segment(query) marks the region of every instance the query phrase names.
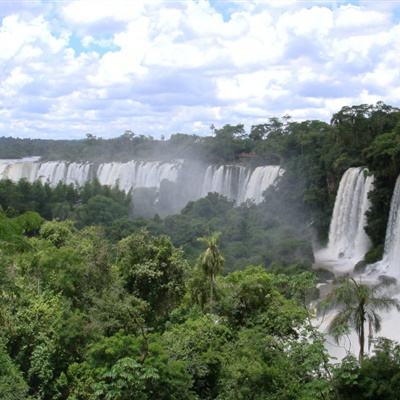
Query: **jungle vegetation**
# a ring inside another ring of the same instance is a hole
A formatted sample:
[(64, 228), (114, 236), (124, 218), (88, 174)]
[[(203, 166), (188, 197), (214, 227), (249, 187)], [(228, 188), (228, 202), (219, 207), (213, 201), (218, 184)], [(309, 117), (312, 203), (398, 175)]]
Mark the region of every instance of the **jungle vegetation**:
[[(339, 178), (348, 167), (366, 165), (376, 178), (367, 230), (373, 242), (373, 248), (367, 256), (369, 260), (380, 258), (393, 187), (400, 170), (400, 110), (382, 103), (344, 108), (334, 115), (330, 124), (319, 121), (294, 122), (288, 117), (271, 119), (246, 131), (243, 125), (216, 127), (208, 138), (177, 134), (164, 142), (127, 132), (119, 138), (106, 140), (89, 136), (81, 141), (48, 141), (0, 138), (0, 157), (7, 158), (36, 155), (49, 159), (108, 160), (118, 154), (119, 159), (155, 157), (159, 153), (171, 157), (197, 156), (209, 162), (249, 162), (255, 164), (281, 164), (286, 170), (277, 188), (265, 192), (265, 202), (237, 207), (225, 198), (211, 193), (205, 198), (190, 203), (177, 215), (147, 219), (134, 218), (129, 194), (92, 182), (80, 188), (60, 184), (53, 188), (41, 183), (0, 181), (0, 398), (7, 400), (174, 400), (185, 399), (248, 400), (325, 400), (398, 399), (400, 376), (400, 345), (383, 338), (374, 338), (374, 351), (357, 359), (350, 355), (340, 362), (330, 359), (324, 347), (324, 337), (309, 323), (314, 314), (309, 301), (316, 298), (318, 276), (310, 270), (312, 261), (311, 239), (326, 237)], [(338, 288), (333, 300), (341, 303), (340, 292), (347, 299), (366, 299), (377, 306), (378, 297), (347, 282)], [(368, 309), (372, 320), (379, 320), (379, 306)], [(339, 334), (349, 327), (349, 318), (336, 330)], [(243, 161), (243, 153), (252, 155), (250, 161)]]

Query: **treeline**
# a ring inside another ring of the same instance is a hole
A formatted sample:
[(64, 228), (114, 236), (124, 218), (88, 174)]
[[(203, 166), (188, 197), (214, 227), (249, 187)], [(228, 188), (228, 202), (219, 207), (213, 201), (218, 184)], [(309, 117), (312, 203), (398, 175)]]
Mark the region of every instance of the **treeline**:
[(61, 220), (70, 219), (74, 220), (78, 227), (101, 224), (110, 225), (116, 220), (129, 217), (131, 208), (131, 196), (118, 189), (100, 185), (97, 181), (89, 182), (80, 188), (60, 183), (53, 188), (47, 183), (43, 184), (39, 181), (32, 183), (22, 180), (16, 183), (9, 180), (2, 180), (0, 184), (0, 210), (4, 211), (7, 216), (16, 216), (28, 211), (35, 211), (48, 220)]
[(86, 184), (82, 187), (78, 188), (60, 183), (54, 188), (40, 182), (30, 183), (23, 180), (16, 183), (9, 181), (0, 181), (0, 207), (8, 217), (14, 217), (28, 211), (35, 211), (48, 220), (71, 220), (80, 228), (92, 225), (103, 225), (106, 237), (114, 243), (126, 236), (144, 228), (155, 235), (165, 234), (169, 236), (176, 247), (182, 248), (187, 258), (193, 262), (200, 254), (202, 247), (197, 239), (214, 231), (221, 231), (221, 247), (226, 257), (226, 271), (232, 271), (243, 268), (248, 265), (260, 265), (271, 270), (283, 268), (289, 271), (309, 270), (313, 261), (311, 242), (306, 230), (284, 223), (266, 203), (259, 205), (249, 204), (236, 207), (234, 203), (215, 193), (211, 193), (205, 198), (190, 203), (178, 214), (161, 219), (157, 216), (149, 219), (131, 217), (136, 204), (131, 204), (131, 196), (115, 188), (103, 187), (96, 181)]
[(77, 229), (71, 221), (45, 221), (37, 213), (29, 212), (11, 218), (0, 213), (0, 395), (3, 400), (60, 400), (153, 399), (170, 400), (207, 399), (304, 400), (397, 399), (399, 390), (400, 346), (386, 340), (377, 341), (374, 354), (360, 363), (351, 355), (341, 363), (332, 365), (324, 348), (322, 336), (309, 323), (312, 313), (306, 306), (315, 289), (315, 278), (307, 272), (290, 276), (268, 273), (261, 267), (250, 267), (223, 276), (224, 257), (219, 248), (219, 237), (214, 234), (203, 238), (201, 256), (193, 263), (189, 263), (166, 235), (154, 236), (144, 230), (139, 230), (113, 243), (106, 238), (104, 225)]

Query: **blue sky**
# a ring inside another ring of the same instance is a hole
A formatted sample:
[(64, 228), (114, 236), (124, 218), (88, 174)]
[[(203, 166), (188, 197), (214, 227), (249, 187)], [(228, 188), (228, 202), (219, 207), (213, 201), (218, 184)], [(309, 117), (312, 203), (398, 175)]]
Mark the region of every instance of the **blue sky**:
[(87, 132), (104, 137), (118, 136), (128, 128), (137, 133), (168, 136), (176, 132), (207, 134), (211, 124), (221, 126), (226, 123), (244, 123), (248, 126), (266, 121), (269, 117), (289, 114), (296, 120), (313, 119), (327, 120), (344, 105), (382, 101), (400, 107), (400, 1), (318, 1), (270, 0), (238, 1), (204, 0), (192, 1), (130, 0), (13, 1), (1, 0), (0, 5), (0, 135), (24, 137), (59, 138), (82, 138)]

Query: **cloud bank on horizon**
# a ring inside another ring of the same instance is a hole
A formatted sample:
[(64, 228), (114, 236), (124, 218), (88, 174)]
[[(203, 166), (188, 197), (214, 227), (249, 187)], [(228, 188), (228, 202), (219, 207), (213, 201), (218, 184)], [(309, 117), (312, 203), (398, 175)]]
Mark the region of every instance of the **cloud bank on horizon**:
[(0, 3), (0, 136), (55, 138), (82, 138), (87, 132), (104, 137), (118, 136), (128, 128), (139, 134), (150, 134), (157, 137), (178, 132), (202, 134), (209, 133), (209, 126), (243, 122), (248, 125), (265, 122), (269, 117), (288, 114), (297, 120), (312, 119), (329, 120), (331, 115), (345, 105), (382, 101), (395, 106), (400, 105), (400, 4), (392, 1), (328, 1), (258, 0), (238, 2), (217, 0), (182, 1), (140, 0), (75, 0), (64, 2), (4, 0)]

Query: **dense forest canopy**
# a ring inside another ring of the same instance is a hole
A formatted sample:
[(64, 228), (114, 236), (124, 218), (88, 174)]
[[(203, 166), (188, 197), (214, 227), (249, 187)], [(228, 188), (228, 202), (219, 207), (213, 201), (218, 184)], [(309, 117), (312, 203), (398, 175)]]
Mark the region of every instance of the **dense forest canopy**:
[(127, 132), (119, 138), (105, 140), (89, 135), (82, 141), (60, 141), (0, 138), (0, 157), (9, 159), (29, 156), (76, 161), (190, 158), (209, 163), (280, 164), (285, 171), (277, 185), (266, 191), (262, 204), (246, 203), (239, 206), (215, 193), (187, 204), (179, 214), (145, 219), (136, 216), (130, 194), (92, 182), (76, 187), (60, 184), (55, 187), (40, 183), (0, 181), (0, 398), (7, 400), (33, 399), (44, 400), (212, 399), (297, 400), (398, 399), (400, 376), (400, 346), (386, 339), (376, 340), (374, 352), (360, 361), (351, 356), (338, 363), (332, 363), (324, 347), (324, 338), (309, 321), (315, 316), (309, 302), (318, 296), (316, 283), (327, 278), (328, 274), (311, 272), (313, 242), (326, 238), (337, 188), (343, 172), (351, 166), (365, 166), (376, 177), (366, 229), (374, 245), (366, 257), (367, 262), (377, 260), (381, 256), (392, 191), (400, 169), (400, 110), (382, 103), (341, 108), (329, 124), (319, 121), (294, 122), (288, 117), (271, 119), (246, 131), (243, 124), (212, 128), (212, 135), (205, 137), (177, 134), (166, 140), (157, 140)]

